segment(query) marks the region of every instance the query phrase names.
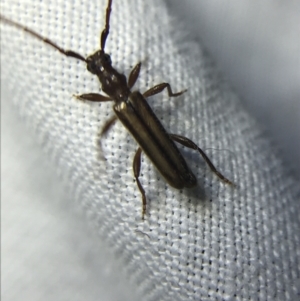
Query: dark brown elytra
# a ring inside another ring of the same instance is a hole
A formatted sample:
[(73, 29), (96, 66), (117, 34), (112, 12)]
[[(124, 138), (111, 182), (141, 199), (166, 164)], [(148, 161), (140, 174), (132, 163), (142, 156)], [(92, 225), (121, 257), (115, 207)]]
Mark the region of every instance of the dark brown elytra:
[(106, 40), (109, 34), (109, 29), (112, 0), (109, 0), (106, 10), (106, 14), (105, 27), (102, 32), (100, 42), (100, 49), (86, 58), (74, 51), (70, 50), (65, 50), (61, 48), (49, 39), (42, 36), (32, 30), (1, 15), (1, 21), (23, 30), (28, 33), (51, 46), (66, 56), (75, 58), (86, 63), (88, 71), (97, 76), (101, 84), (102, 90), (106, 95), (95, 93), (82, 94), (75, 96), (81, 100), (86, 100), (94, 102), (101, 102), (114, 101), (113, 109), (116, 115), (107, 121), (103, 127), (101, 132), (101, 136), (108, 132), (118, 118), (132, 135), (139, 145), (133, 160), (133, 164), (134, 176), (142, 196), (142, 216), (143, 220), (146, 212), (146, 195), (139, 179), (141, 163), (141, 153), (144, 152), (171, 186), (180, 189), (187, 187), (193, 187), (197, 185), (197, 179), (189, 168), (185, 160), (176, 146), (174, 141), (184, 146), (198, 151), (211, 169), (222, 181), (230, 185), (234, 185), (231, 181), (224, 177), (215, 167), (207, 156), (196, 144), (186, 137), (167, 133), (162, 125), (148, 104), (146, 98), (159, 93), (167, 89), (169, 97), (175, 97), (180, 95), (187, 90), (173, 93), (169, 83), (162, 83), (155, 86), (143, 93), (136, 91), (132, 92), (131, 90), (138, 78), (141, 66), (139, 62), (132, 70), (127, 81), (124, 74), (119, 73), (112, 65), (110, 55), (104, 52)]

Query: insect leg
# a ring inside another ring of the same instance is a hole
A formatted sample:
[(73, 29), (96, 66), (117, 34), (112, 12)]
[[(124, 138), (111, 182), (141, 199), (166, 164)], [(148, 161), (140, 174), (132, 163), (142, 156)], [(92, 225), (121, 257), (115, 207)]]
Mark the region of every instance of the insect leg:
[(135, 156), (134, 157), (133, 164), (134, 176), (136, 180), (137, 184), (138, 187), (142, 195), (142, 218), (144, 221), (144, 216), (146, 212), (146, 199), (145, 192), (138, 178), (140, 173), (141, 161), (141, 155), (142, 149), (139, 147), (136, 152)]
[(218, 171), (210, 160), (204, 152), (204, 151), (199, 148), (194, 142), (187, 138), (183, 136), (172, 134), (170, 134), (170, 138), (186, 147), (196, 150), (198, 150), (201, 155), (208, 165), (212, 171), (213, 172), (224, 182), (230, 185), (236, 186), (235, 185), (234, 183), (233, 183), (224, 176)]
[(146, 99), (147, 97), (155, 95), (161, 92), (166, 88), (167, 88), (169, 97), (175, 97), (180, 95), (187, 91), (186, 89), (176, 93), (173, 93), (171, 87), (169, 83), (161, 83), (151, 88), (145, 92), (144, 91), (143, 95)]
[(99, 141), (98, 145), (99, 149), (99, 158), (101, 159), (105, 159), (105, 156), (103, 155), (102, 140), (103, 136), (107, 133), (116, 122), (117, 121), (117, 117), (115, 115), (108, 119), (102, 128), (99, 134), (98, 133)]
[(118, 119), (117, 116), (113, 115), (115, 116), (113, 116), (108, 120), (107, 121), (103, 127), (100, 133), (100, 137), (103, 137), (110, 129), (115, 123), (117, 120)]
[(107, 133), (116, 122), (117, 121), (117, 117), (114, 115), (108, 120), (106, 122), (102, 128), (101, 131), (98, 136), (99, 136), (99, 144), (101, 157), (102, 159), (104, 158), (103, 153), (102, 145), (101, 140), (103, 136)]
[(44, 37), (32, 30), (24, 26), (1, 15), (0, 16), (0, 20), (6, 23), (22, 30), (28, 33), (38, 39), (51, 46), (63, 54), (69, 57), (71, 57), (84, 61), (86, 61), (84, 57), (76, 52), (71, 50), (65, 50), (63, 49), (55, 43), (48, 39), (49, 38)]
[(86, 100), (94, 102), (102, 102), (111, 101), (113, 100), (109, 97), (101, 94), (95, 93), (87, 93), (89, 94), (75, 95), (73, 96), (77, 98), (78, 99), (84, 101)]
[(134, 85), (139, 75), (141, 66), (141, 62), (139, 62), (132, 70), (130, 73), (128, 80), (128, 86), (130, 90)]

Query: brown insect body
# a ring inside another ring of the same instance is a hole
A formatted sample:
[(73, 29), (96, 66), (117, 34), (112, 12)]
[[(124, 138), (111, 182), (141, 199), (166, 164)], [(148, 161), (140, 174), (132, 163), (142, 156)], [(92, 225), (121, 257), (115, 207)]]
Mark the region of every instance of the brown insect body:
[(145, 153), (170, 185), (178, 189), (195, 186), (197, 182), (196, 178), (190, 170), (186, 162), (173, 141), (153, 112), (143, 96), (140, 92), (136, 91), (129, 95), (128, 101), (115, 104), (114, 107), (114, 111), (123, 124), (131, 133)]
[(196, 178), (189, 168), (186, 162), (174, 142), (175, 141), (187, 147), (198, 151), (214, 173), (223, 181), (228, 184), (233, 185), (231, 181), (226, 178), (215, 168), (213, 164), (202, 150), (193, 142), (185, 137), (173, 134), (168, 134), (148, 104), (145, 98), (159, 93), (165, 89), (167, 89), (169, 97), (175, 97), (181, 95), (184, 91), (173, 93), (171, 87), (168, 83), (161, 83), (151, 88), (142, 94), (138, 91), (131, 91), (139, 75), (141, 63), (138, 63), (131, 72), (127, 80), (124, 74), (119, 73), (112, 65), (110, 56), (104, 51), (105, 43), (109, 33), (109, 24), (112, 2), (112, 0), (109, 0), (106, 11), (106, 23), (101, 35), (101, 48), (93, 54), (86, 58), (74, 51), (70, 50), (65, 50), (61, 48), (49, 39), (44, 37), (20, 24), (8, 19), (4, 16), (0, 16), (2, 21), (25, 31), (54, 48), (66, 56), (75, 58), (84, 61), (87, 65), (88, 71), (97, 76), (106, 95), (95, 93), (84, 94), (76, 96), (78, 99), (98, 102), (115, 101), (113, 108), (116, 116), (107, 121), (102, 130), (101, 136), (108, 131), (118, 118), (133, 136), (140, 146), (135, 155), (133, 163), (134, 175), (139, 189), (142, 195), (143, 204), (142, 217), (146, 211), (146, 199), (145, 192), (139, 180), (141, 161), (141, 153), (142, 149), (170, 185), (178, 189), (195, 186), (197, 182)]
[(87, 69), (93, 74), (97, 75), (102, 87), (102, 91), (106, 93), (115, 103), (113, 107), (115, 113), (124, 126), (127, 128), (149, 158), (171, 186), (180, 189), (186, 187), (194, 187), (197, 183), (196, 178), (190, 170), (182, 155), (154, 113), (142, 94), (138, 91), (131, 92), (126, 79), (125, 75), (119, 73), (111, 64), (111, 57), (102, 50), (99, 50), (87, 58)]

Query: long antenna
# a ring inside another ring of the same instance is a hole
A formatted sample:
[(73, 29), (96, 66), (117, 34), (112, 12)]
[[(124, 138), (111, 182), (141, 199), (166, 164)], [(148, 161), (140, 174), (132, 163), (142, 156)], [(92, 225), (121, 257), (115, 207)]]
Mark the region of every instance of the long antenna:
[(51, 46), (63, 54), (69, 57), (72, 57), (83, 61), (87, 61), (86, 60), (83, 56), (76, 52), (71, 50), (65, 50), (49, 39), (28, 28), (25, 26), (24, 26), (1, 15), (0, 16), (0, 20), (6, 23), (22, 30), (28, 33), (38, 39)]
[(101, 50), (103, 50), (104, 51), (106, 40), (109, 34), (109, 28), (110, 16), (111, 12), (112, 0), (109, 0), (108, 3), (106, 10), (106, 19), (105, 28), (103, 30), (101, 34)]

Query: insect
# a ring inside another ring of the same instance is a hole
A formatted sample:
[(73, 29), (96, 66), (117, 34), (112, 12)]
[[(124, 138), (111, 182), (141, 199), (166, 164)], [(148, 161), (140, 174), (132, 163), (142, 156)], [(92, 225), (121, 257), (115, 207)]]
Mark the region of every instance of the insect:
[(175, 97), (183, 94), (186, 90), (174, 93), (169, 83), (164, 82), (153, 87), (143, 93), (139, 91), (131, 91), (138, 78), (141, 67), (141, 63), (137, 64), (130, 73), (128, 79), (113, 67), (110, 55), (105, 52), (105, 46), (110, 28), (110, 19), (112, 4), (112, 0), (108, 0), (105, 19), (105, 26), (101, 34), (100, 43), (100, 49), (86, 58), (77, 52), (70, 50), (64, 50), (52, 41), (42, 36), (36, 32), (22, 25), (3, 16), (0, 16), (2, 22), (9, 24), (24, 31), (54, 48), (67, 57), (71, 57), (85, 62), (87, 66), (87, 70), (98, 77), (103, 91), (105, 95), (97, 93), (90, 93), (75, 96), (80, 100), (95, 102), (103, 102), (114, 101), (113, 109), (115, 113), (114, 117), (108, 120), (103, 127), (100, 136), (102, 136), (109, 131), (115, 122), (119, 120), (132, 135), (139, 145), (134, 157), (133, 164), (134, 177), (142, 197), (142, 220), (146, 212), (146, 194), (139, 179), (141, 164), (141, 154), (144, 152), (169, 184), (174, 188), (181, 189), (185, 187), (189, 188), (197, 185), (197, 179), (190, 169), (174, 142), (180, 143), (184, 146), (198, 151), (213, 172), (224, 182), (233, 186), (233, 183), (222, 175), (215, 167), (207, 156), (194, 142), (187, 138), (176, 134), (168, 134), (148, 104), (146, 98), (157, 94), (167, 89), (169, 97)]

